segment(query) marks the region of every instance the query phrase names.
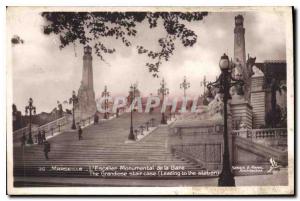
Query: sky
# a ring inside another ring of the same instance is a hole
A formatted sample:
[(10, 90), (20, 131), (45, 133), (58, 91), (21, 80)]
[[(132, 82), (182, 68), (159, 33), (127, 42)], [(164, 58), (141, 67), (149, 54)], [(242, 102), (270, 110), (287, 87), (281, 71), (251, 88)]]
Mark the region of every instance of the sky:
[[(246, 54), (256, 58), (257, 63), (266, 60), (284, 60), (286, 56), (285, 20), (280, 12), (259, 12), (240, 12), (236, 13), (228, 12), (209, 13), (203, 21), (186, 24), (190, 29), (194, 30), (198, 37), (197, 42), (193, 47), (184, 47), (178, 43), (174, 54), (168, 62), (163, 63), (160, 70), (159, 78), (153, 78), (145, 64), (150, 60), (146, 56), (137, 54), (135, 46), (125, 48), (120, 42), (113, 39), (103, 41), (109, 46), (117, 48), (113, 55), (104, 56), (108, 63), (103, 62), (93, 53), (94, 87), (96, 98), (100, 96), (106, 84), (112, 95), (127, 95), (131, 83), (138, 83), (138, 87), (144, 96), (157, 93), (162, 78), (164, 78), (172, 96), (179, 96), (184, 93), (179, 87), (185, 75), (191, 87), (186, 91), (188, 96), (198, 96), (204, 91), (200, 84), (204, 76), (211, 81), (220, 73), (218, 63), (223, 52), (233, 58), (233, 44), (234, 16), (242, 14), (244, 18), (246, 49)], [(13, 95), (13, 100), (22, 114), (30, 96), (32, 97), (38, 112), (49, 112), (57, 105), (57, 101), (62, 102), (70, 97), (73, 90), (77, 91), (80, 85), (82, 69), (83, 46), (79, 44), (68, 46), (60, 51), (58, 35), (43, 35), (42, 28), (45, 22), (38, 11), (25, 9), (18, 12), (7, 12), (8, 41), (14, 35), (18, 35), (24, 40), (24, 44), (12, 45), (10, 49), (12, 69)], [(133, 40), (133, 44), (141, 44), (150, 49), (158, 47), (157, 39), (166, 35), (165, 30), (159, 27), (149, 31), (145, 22), (137, 26), (138, 35)], [(71, 107), (64, 104), (65, 108)]]

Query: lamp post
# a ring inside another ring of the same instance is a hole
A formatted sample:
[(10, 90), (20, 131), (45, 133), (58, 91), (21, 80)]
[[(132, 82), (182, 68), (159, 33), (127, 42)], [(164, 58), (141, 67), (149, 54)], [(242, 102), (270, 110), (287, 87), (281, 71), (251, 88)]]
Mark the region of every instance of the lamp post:
[[(162, 97), (162, 102), (164, 102), (164, 100), (165, 96), (169, 94), (169, 90), (170, 89), (166, 88), (166, 83), (164, 79), (161, 80), (163, 81), (159, 84), (162, 86), (158, 89), (158, 95), (160, 95), (161, 93)], [(167, 124), (167, 122), (165, 118), (165, 113), (166, 112), (162, 111), (162, 115), (161, 124)]]
[[(218, 185), (221, 186), (235, 186), (235, 181), (234, 176), (231, 170), (230, 164), (229, 149), (228, 140), (227, 115), (227, 107), (228, 99), (232, 99), (229, 92), (231, 87), (236, 86), (241, 86), (245, 83), (241, 80), (239, 80), (232, 77), (231, 72), (232, 63), (230, 63), (228, 56), (225, 54), (221, 57), (219, 65), (221, 70), (221, 74), (216, 81), (212, 83), (208, 83), (207, 87), (210, 92), (213, 87), (219, 89), (219, 93), (223, 94), (224, 110), (224, 131), (223, 135), (224, 141), (224, 145), (223, 160), (222, 171), (220, 175), (219, 174)], [(240, 91), (240, 95), (242, 95), (243, 91)], [(211, 93), (208, 94), (212, 95)]]
[(130, 140), (135, 140), (135, 137), (133, 129), (133, 110), (132, 106), (133, 108), (132, 104), (135, 98), (135, 94), (137, 89), (137, 84), (134, 84), (130, 86), (130, 108), (131, 106), (130, 111), (131, 112), (130, 119), (131, 119), (130, 124), (130, 132), (128, 138)]
[(25, 107), (25, 114), (27, 115), (29, 111), (29, 136), (27, 142), (29, 144), (33, 144), (32, 135), (31, 125), (32, 123), (32, 114), (36, 114), (36, 107), (33, 106), (33, 99), (31, 98), (29, 98), (29, 105)]
[(107, 85), (106, 87), (105, 85), (104, 90), (102, 93), (102, 97), (104, 97), (105, 98), (104, 103), (105, 112), (104, 115), (104, 119), (108, 119), (108, 115), (107, 111), (108, 107), (108, 98), (110, 95), (110, 94), (107, 89)]
[(206, 76), (204, 76), (202, 81), (200, 82), (200, 86), (203, 86), (203, 95), (205, 95), (205, 90), (207, 86), (208, 82), (206, 79)]
[(72, 96), (69, 100), (69, 104), (72, 104), (72, 111), (73, 117), (71, 129), (75, 130), (76, 129), (75, 118), (75, 104), (79, 103), (78, 102), (78, 97), (77, 97), (75, 92), (73, 89)]
[(186, 96), (186, 91), (189, 87), (190, 89), (190, 84), (188, 81), (187, 83), (186, 76), (184, 76), (184, 80), (180, 85), (180, 89), (183, 89), (184, 93), (184, 99)]
[(58, 118), (61, 118), (63, 115), (63, 110), (62, 105), (59, 100), (58, 102), (57, 100), (57, 103), (58, 107), (57, 105), (58, 113)]

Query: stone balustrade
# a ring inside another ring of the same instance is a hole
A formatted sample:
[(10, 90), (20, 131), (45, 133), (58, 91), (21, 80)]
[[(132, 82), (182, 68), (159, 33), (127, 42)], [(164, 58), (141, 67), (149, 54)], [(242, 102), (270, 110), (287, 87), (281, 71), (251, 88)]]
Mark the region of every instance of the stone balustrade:
[(174, 155), (178, 155), (183, 158), (185, 158), (207, 169), (219, 169), (221, 168), (222, 160), (221, 153), (222, 155), (222, 147), (221, 143), (189, 143), (191, 144), (187, 144), (173, 145), (171, 147), (171, 153)]
[(235, 136), (239, 136), (247, 138), (285, 138), (287, 137), (287, 129), (285, 128), (267, 128), (265, 129), (247, 129), (233, 130), (232, 133)]
[[(54, 132), (58, 131), (56, 130), (61, 130), (66, 123), (69, 122), (69, 117), (67, 116), (63, 116), (65, 117), (62, 117), (46, 124), (44, 125), (42, 125), (36, 128), (32, 128), (32, 135), (34, 140), (34, 136), (38, 133), (38, 130), (45, 130), (45, 132), (48, 131), (48, 134)], [(23, 135), (24, 132), (26, 136), (28, 139), (29, 127), (24, 127), (24, 128), (14, 131), (13, 134), (14, 142), (19, 141), (19, 143), (21, 138)]]
[[(40, 126), (36, 128), (32, 128), (32, 135), (34, 143), (37, 143), (38, 139), (38, 132), (45, 132), (45, 136), (46, 138), (52, 136), (56, 133), (62, 132), (71, 128), (72, 120), (71, 116), (64, 116), (64, 117)], [(13, 133), (14, 138), (14, 142), (21, 142), (21, 138), (24, 132), (25, 134), (28, 139), (29, 129), (30, 128), (26, 127), (25, 128), (18, 130)], [(83, 119), (77, 120), (76, 121), (77, 126), (80, 125), (83, 127), (93, 123), (93, 121), (94, 115), (90, 116)]]
[(285, 128), (269, 128), (265, 129), (253, 129), (233, 130), (232, 132), (233, 136), (238, 136), (263, 145), (274, 148), (284, 151), (287, 149), (287, 129)]
[(24, 133), (27, 133), (29, 129), (28, 127), (24, 127), (24, 128), (19, 129), (13, 132), (13, 136), (20, 136)]
[(157, 126), (157, 121), (156, 123), (154, 118), (151, 118), (150, 120), (138, 126), (134, 129), (135, 139), (138, 139), (138, 136), (142, 136), (146, 133), (144, 132), (148, 132), (150, 128), (150, 127), (154, 127)]

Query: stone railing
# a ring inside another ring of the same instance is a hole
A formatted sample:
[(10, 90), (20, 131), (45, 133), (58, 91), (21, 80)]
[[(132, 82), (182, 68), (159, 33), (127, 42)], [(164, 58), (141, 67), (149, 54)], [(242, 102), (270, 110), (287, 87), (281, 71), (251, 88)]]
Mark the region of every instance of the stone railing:
[(155, 119), (153, 118), (150, 119), (150, 120), (142, 124), (134, 129), (134, 131), (135, 139), (139, 139), (140, 134), (142, 136), (145, 134), (143, 133), (149, 131), (150, 126), (151, 127), (155, 127), (156, 125)]
[[(71, 129), (72, 120), (72, 116), (64, 116), (64, 117), (40, 126), (36, 128), (32, 128), (31, 135), (32, 133), (33, 142), (36, 143), (38, 142), (38, 136), (39, 130), (41, 133), (45, 132), (45, 137), (47, 138), (52, 136), (56, 133), (64, 132), (65, 131)], [(21, 144), (21, 139), (23, 135), (24, 132), (27, 139), (28, 139), (29, 132), (29, 128), (27, 127), (22, 129), (18, 130), (13, 133), (14, 141), (15, 142), (20, 142)], [(93, 123), (94, 117), (94, 115), (83, 119), (77, 120), (76, 119), (76, 123), (77, 127), (79, 125), (83, 127)]]
[(286, 138), (287, 136), (287, 129), (285, 128), (268, 128), (264, 129), (247, 129), (233, 130), (232, 133), (234, 136), (238, 136), (248, 138), (252, 138), (256, 139), (261, 138)]
[(210, 169), (217, 169), (221, 168), (221, 163), (222, 159), (221, 157), (222, 149), (222, 145), (219, 143), (193, 143), (189, 144), (171, 145), (171, 151), (173, 155), (178, 155), (181, 157), (198, 164), (205, 168)]
[(13, 136), (20, 136), (24, 133), (27, 133), (29, 129), (28, 127), (26, 127), (16, 130), (13, 132)]
[(250, 159), (245, 161), (246, 156), (243, 160), (240, 156), (240, 158), (235, 158), (235, 163), (240, 165), (250, 163), (260, 165), (264, 164), (268, 164), (269, 166), (269, 160), (271, 157), (276, 161), (278, 161), (281, 165), (286, 166), (288, 163), (288, 153), (286, 149), (287, 146), (285, 138), (277, 138), (279, 139), (271, 138), (261, 138), (249, 140), (246, 138), (238, 136), (235, 136), (234, 145), (235, 143), (235, 156), (239, 155), (238, 153), (240, 149), (240, 147), (243, 153), (241, 154), (245, 154), (245, 150), (249, 154), (257, 157), (250, 157), (248, 158)]
[[(114, 112), (113, 113), (112, 109), (110, 109), (106, 112), (107, 116), (107, 119), (113, 118), (114, 117), (119, 118), (122, 114), (127, 113), (128, 109), (129, 111), (128, 107), (119, 107), (121, 108), (116, 108), (118, 109)], [(105, 112), (99, 112), (98, 114), (99, 120), (101, 119), (105, 119), (104, 116), (105, 116)]]
[(238, 136), (257, 143), (270, 147), (278, 149), (284, 151), (287, 149), (287, 129), (285, 128), (270, 128), (268, 129), (250, 129), (236, 130), (232, 131), (233, 136)]
[(175, 116), (180, 114), (173, 112), (175, 113), (172, 113), (168, 112), (170, 113), (165, 113), (165, 117), (166, 119), (171, 121), (174, 117), (174, 119), (177, 117)]
[[(46, 124), (38, 127), (32, 128), (32, 136), (34, 140), (34, 135), (38, 133), (39, 130), (43, 130), (48, 131), (52, 130), (54, 133), (55, 129), (55, 128), (59, 130), (63, 128), (61, 127), (66, 124), (69, 120), (68, 116), (63, 116), (65, 117), (62, 117)], [(29, 128), (30, 127), (24, 127), (24, 128), (14, 131), (13, 134), (14, 142), (16, 141), (20, 141), (20, 140), (23, 135), (24, 132), (27, 139), (28, 138)]]
[(77, 122), (76, 123), (76, 124), (81, 126), (84, 127), (91, 124), (92, 123), (94, 123), (94, 115), (81, 119)]

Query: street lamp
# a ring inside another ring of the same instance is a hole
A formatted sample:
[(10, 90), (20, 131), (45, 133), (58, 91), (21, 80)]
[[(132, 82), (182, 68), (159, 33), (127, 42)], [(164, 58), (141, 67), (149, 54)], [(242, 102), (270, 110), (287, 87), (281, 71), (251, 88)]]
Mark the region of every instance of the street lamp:
[[(162, 102), (164, 102), (164, 100), (165, 96), (169, 94), (169, 90), (170, 89), (166, 88), (166, 83), (164, 79), (161, 80), (163, 81), (159, 84), (161, 85), (160, 89), (158, 89), (158, 95), (160, 95), (161, 93), (162, 97)], [(165, 114), (164, 111), (162, 111), (162, 115), (161, 124), (167, 124), (167, 122), (165, 118)]]
[(184, 93), (184, 99), (186, 96), (186, 91), (189, 87), (190, 89), (190, 84), (191, 83), (187, 82), (185, 75), (184, 77), (184, 81), (180, 84), (180, 89), (183, 89)]
[(72, 108), (73, 119), (71, 129), (75, 129), (74, 130), (76, 129), (75, 118), (75, 104), (79, 103), (78, 102), (78, 97), (77, 97), (75, 92), (73, 89), (72, 96), (69, 100), (69, 104), (72, 104), (73, 107)]
[(31, 127), (32, 125), (31, 126), (32, 122), (32, 113), (35, 114), (36, 114), (36, 107), (33, 106), (33, 99), (31, 98), (29, 98), (29, 105), (25, 107), (25, 114), (27, 115), (29, 111), (29, 136), (27, 142), (29, 144), (33, 144), (32, 135)]
[[(232, 64), (229, 60), (228, 56), (225, 54), (221, 57), (219, 65), (221, 70), (221, 74), (216, 81), (207, 85), (208, 89), (209, 90), (210, 90), (214, 87), (219, 89), (219, 93), (223, 93), (224, 111), (224, 134), (223, 132), (224, 143), (223, 162), (222, 171), (220, 175), (219, 176), (218, 185), (221, 186), (235, 186), (235, 181), (234, 176), (231, 170), (230, 163), (229, 151), (228, 140), (227, 116), (227, 105), (228, 99), (232, 99), (231, 98), (229, 91), (231, 87), (236, 86), (243, 86), (244, 82), (241, 80), (236, 79), (232, 77), (231, 72)], [(242, 95), (243, 91), (240, 91), (240, 95)], [(208, 94), (212, 95), (211, 93)]]
[(200, 82), (200, 86), (203, 86), (203, 95), (205, 95), (205, 90), (207, 86), (208, 82), (206, 79), (206, 76), (204, 76), (202, 81)]
[(57, 100), (57, 103), (58, 107), (57, 105), (58, 111), (58, 115), (60, 119), (63, 115), (63, 110), (62, 105), (59, 100), (58, 102)]
[(135, 136), (133, 130), (133, 108), (131, 108), (135, 106), (132, 106), (132, 104), (135, 98), (135, 94), (137, 89), (137, 84), (134, 84), (130, 86), (130, 92), (129, 90), (130, 96), (130, 108), (131, 106), (130, 110), (131, 114), (130, 119), (131, 119), (130, 126), (130, 132), (128, 138), (130, 140), (135, 140)]
[(108, 98), (110, 95), (110, 94), (107, 89), (107, 87), (105, 84), (104, 91), (102, 93), (102, 97), (104, 97), (105, 98), (104, 103), (105, 112), (104, 115), (104, 119), (108, 119), (108, 115), (107, 111), (108, 107)]

